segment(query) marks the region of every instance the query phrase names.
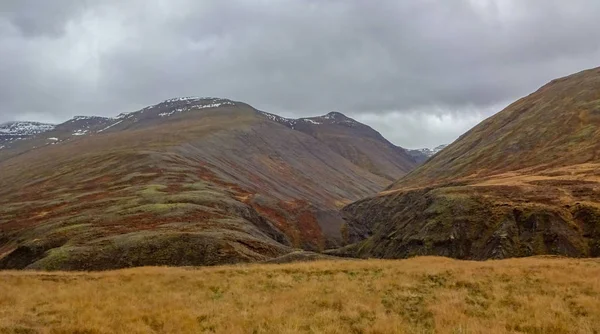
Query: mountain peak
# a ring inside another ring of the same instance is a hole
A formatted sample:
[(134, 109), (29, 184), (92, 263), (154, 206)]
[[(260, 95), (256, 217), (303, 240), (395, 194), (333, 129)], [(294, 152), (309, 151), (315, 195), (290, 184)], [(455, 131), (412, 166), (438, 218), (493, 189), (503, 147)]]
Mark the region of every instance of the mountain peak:
[(348, 117), (342, 113), (335, 111), (333, 111), (321, 117), (327, 119), (349, 119), (349, 117)]
[(158, 106), (168, 104), (181, 103), (191, 105), (199, 105), (222, 104), (227, 104), (231, 105), (235, 104), (234, 101), (227, 99), (223, 98), (209, 97), (197, 97), (191, 96), (189, 97), (178, 97), (165, 100), (157, 104), (144, 108), (145, 109), (149, 109)]
[(133, 118), (137, 115), (138, 116), (145, 113), (155, 111), (159, 117), (167, 117), (184, 112), (195, 110), (221, 107), (222, 106), (234, 106), (238, 104), (234, 101), (225, 98), (205, 97), (195, 97), (191, 96), (189, 97), (179, 97), (167, 99), (134, 112), (128, 112), (117, 115), (114, 119), (121, 120)]
[(48, 131), (54, 129), (55, 125), (46, 123), (25, 121), (15, 121), (11, 122), (0, 124), (0, 133), (8, 135), (31, 135), (40, 133)]

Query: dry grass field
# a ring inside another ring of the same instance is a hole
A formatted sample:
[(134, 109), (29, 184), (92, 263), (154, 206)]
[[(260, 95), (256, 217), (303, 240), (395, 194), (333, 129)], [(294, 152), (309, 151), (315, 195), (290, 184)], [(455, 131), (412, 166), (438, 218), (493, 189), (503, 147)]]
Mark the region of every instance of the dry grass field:
[(600, 260), (541, 257), (480, 262), (462, 261), (436, 257), (420, 257), (404, 260), (356, 260), (282, 264), (263, 264), (194, 268), (173, 268), (151, 267), (102, 272), (74, 273), (15, 271), (0, 272), (0, 333), (340, 333), (600, 333)]

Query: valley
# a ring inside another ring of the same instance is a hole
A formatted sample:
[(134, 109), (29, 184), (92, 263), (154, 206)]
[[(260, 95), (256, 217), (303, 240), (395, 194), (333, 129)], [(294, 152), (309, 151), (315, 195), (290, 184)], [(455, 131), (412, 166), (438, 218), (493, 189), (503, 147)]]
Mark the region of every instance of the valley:
[(171, 0), (89, 1), (73, 0), (0, 0), (0, 334), (174, 334), (178, 333), (255, 334), (600, 334), (600, 46), (600, 1), (582, 0), (273, 1)]
[(594, 257), (600, 255), (599, 116), (600, 69), (591, 69), (551, 82), (474, 127), (449, 146), (410, 151), (394, 145), (370, 127), (338, 112), (308, 118), (290, 119), (256, 109), (247, 104), (226, 99), (189, 97), (170, 99), (134, 112), (111, 117), (79, 116), (60, 125), (21, 122), (3, 126), (4, 147), (0, 152), (0, 269), (101, 270), (153, 265), (189, 266), (274, 261), (293, 253), (296, 260), (321, 256), (396, 258), (430, 255), (476, 260), (543, 255)]

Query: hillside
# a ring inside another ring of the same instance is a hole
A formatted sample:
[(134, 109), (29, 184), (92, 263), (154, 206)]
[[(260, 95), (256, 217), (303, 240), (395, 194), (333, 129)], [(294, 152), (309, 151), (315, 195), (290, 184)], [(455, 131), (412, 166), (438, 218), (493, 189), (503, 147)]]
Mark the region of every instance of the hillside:
[(329, 148), (357, 165), (377, 175), (392, 181), (396, 180), (398, 175), (403, 175), (412, 170), (422, 160), (418, 153), (415, 157), (408, 151), (389, 142), (381, 134), (370, 127), (344, 115), (338, 112), (331, 112), (323, 116), (297, 119), (289, 119), (266, 113), (260, 112), (270, 119), (293, 129), (307, 134), (326, 144)]
[(0, 319), (0, 332), (5, 333), (219, 333), (529, 333), (594, 333), (600, 331), (600, 282), (596, 279), (600, 274), (600, 263), (594, 259), (534, 258), (479, 262), (459, 261), (445, 258), (423, 257), (396, 261), (374, 260), (325, 261), (276, 265), (257, 264), (196, 268), (139, 268), (95, 273), (0, 272), (0, 305), (4, 305)]
[(572, 256), (600, 256), (600, 67), (552, 81), (534, 93), (512, 104), (502, 111), (479, 124), (418, 168), (396, 182), (378, 195), (352, 204), (342, 210), (348, 222), (350, 241), (357, 243), (340, 250), (338, 254), (392, 258), (426, 254), (442, 255), (468, 259), (500, 258), (541, 254), (558, 254)]
[[(112, 118), (80, 116), (27, 139), (12, 142), (0, 152), (0, 268), (89, 269), (105, 269), (147, 265), (206, 265), (268, 260), (289, 253), (295, 249), (320, 250), (341, 245), (346, 237), (338, 210), (344, 205), (383, 189), (392, 177), (398, 177), (416, 163), (407, 159), (405, 167), (387, 161), (403, 161), (407, 155), (402, 149), (392, 147), (384, 138), (364, 138), (362, 132), (351, 133), (352, 128), (363, 129), (367, 127), (356, 122), (346, 132), (347, 147), (363, 141), (389, 149), (384, 154), (399, 156), (369, 161), (369, 156), (361, 157), (365, 164), (357, 164), (330, 148), (329, 143), (274, 121), (247, 104), (223, 99), (205, 98), (177, 98)], [(374, 173), (364, 166), (375, 166), (386, 173)]]

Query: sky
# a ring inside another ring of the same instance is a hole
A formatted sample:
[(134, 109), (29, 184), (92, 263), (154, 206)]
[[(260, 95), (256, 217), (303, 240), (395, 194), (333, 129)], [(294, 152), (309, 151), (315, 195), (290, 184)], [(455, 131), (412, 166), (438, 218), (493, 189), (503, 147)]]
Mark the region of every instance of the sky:
[(600, 0), (377, 0), (128, 0), (0, 0), (0, 123), (15, 120), (30, 120), (59, 123), (78, 115), (114, 116), (122, 112), (130, 112), (172, 97), (189, 96), (213, 96), (246, 102), (259, 109), (289, 117), (307, 117), (339, 111), (373, 127), (395, 144), (408, 148), (431, 147), (450, 142), (482, 120), (501, 110), (513, 101), (532, 92), (552, 79), (600, 65)]

